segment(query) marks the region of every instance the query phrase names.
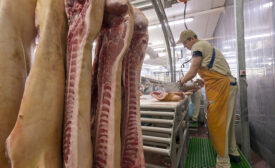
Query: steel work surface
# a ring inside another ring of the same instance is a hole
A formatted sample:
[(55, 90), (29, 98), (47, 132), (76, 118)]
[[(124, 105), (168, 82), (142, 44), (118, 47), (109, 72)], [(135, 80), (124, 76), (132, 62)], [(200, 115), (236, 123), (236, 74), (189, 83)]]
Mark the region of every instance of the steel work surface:
[[(191, 138), (189, 141), (187, 156), (185, 167), (186, 168), (210, 168), (215, 167), (216, 161), (216, 153), (213, 148), (211, 144), (209, 139), (203, 138)], [(241, 152), (239, 150), (241, 157), (242, 161), (239, 163), (231, 163), (231, 168), (251, 168), (251, 167), (246, 160)]]

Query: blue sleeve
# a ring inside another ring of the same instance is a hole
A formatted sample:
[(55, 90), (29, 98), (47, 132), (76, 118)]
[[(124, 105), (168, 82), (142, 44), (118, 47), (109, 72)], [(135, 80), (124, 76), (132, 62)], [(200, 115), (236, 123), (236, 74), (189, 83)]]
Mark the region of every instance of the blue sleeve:
[(202, 58), (202, 52), (200, 51), (194, 51), (192, 55), (192, 57), (195, 56), (201, 56)]

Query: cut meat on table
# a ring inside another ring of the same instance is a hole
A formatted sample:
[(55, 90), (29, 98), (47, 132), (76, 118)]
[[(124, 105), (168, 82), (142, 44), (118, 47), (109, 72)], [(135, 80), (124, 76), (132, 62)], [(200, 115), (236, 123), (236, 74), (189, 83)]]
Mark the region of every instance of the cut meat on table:
[(121, 167), (124, 168), (140, 167), (145, 167), (144, 155), (143, 150), (143, 143), (141, 129), (140, 112), (139, 108), (140, 100), (139, 90), (140, 86), (140, 77), (141, 69), (147, 46), (148, 42), (148, 31), (147, 29), (148, 25), (148, 21), (144, 15), (138, 9), (134, 8), (134, 31), (132, 41), (127, 53), (123, 60), (123, 87), (124, 93), (123, 107), (122, 122), (122, 150)]
[(24, 90), (25, 82), (29, 68), (29, 63), (31, 50), (36, 33), (34, 19), (36, 0), (0, 0), (0, 70), (0, 168), (10, 168), (10, 165), (5, 155), (5, 143), (6, 139), (12, 130), (15, 124)]
[(104, 7), (104, 0), (65, 0), (66, 9), (69, 25), (67, 52), (67, 72), (66, 91), (65, 112), (63, 152), (64, 164), (64, 168), (92, 168), (92, 146), (90, 126), (91, 104), (92, 56), (92, 44), (94, 40), (99, 33), (102, 24)]
[(95, 141), (94, 158), (94, 167), (120, 168), (121, 154), (120, 124), (121, 116), (121, 87), (122, 65), (122, 60), (130, 44), (132, 37), (134, 25), (132, 8), (128, 0), (106, 0), (103, 24), (99, 38), (97, 42), (96, 56), (93, 71), (92, 101), (96, 101), (98, 103), (92, 102), (92, 121), (95, 120), (93, 127), (95, 131), (94, 137)]
[(154, 91), (156, 92), (152, 92), (151, 95), (153, 97), (160, 101), (179, 101), (183, 99), (184, 99), (185, 95), (184, 96), (184, 92), (162, 92)]
[(36, 57), (29, 76), (27, 80), (19, 113), (15, 126), (8, 138), (6, 142), (8, 155), (11, 162), (12, 168), (58, 168), (62, 167), (61, 146), (62, 148), (62, 126), (64, 99), (65, 76), (64, 63), (66, 40), (66, 20), (63, 0), (38, 0), (36, 8), (36, 21), (39, 32), (39, 42), (36, 51)]

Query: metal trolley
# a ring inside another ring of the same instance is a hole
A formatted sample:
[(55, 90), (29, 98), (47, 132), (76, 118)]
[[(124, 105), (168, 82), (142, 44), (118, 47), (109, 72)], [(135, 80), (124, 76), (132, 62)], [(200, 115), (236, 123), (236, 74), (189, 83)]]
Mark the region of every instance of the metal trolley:
[[(162, 155), (167, 156), (171, 159), (171, 164), (172, 168), (183, 167), (185, 160), (184, 153), (186, 153), (184, 146), (188, 143), (188, 130), (189, 126), (188, 121), (188, 108), (189, 100), (187, 96), (183, 101), (177, 102), (160, 102), (155, 100), (148, 96), (144, 96), (146, 97), (141, 97), (140, 105), (141, 115), (141, 119), (143, 139), (143, 148), (145, 152), (148, 152)], [(159, 167), (155, 166), (147, 164), (146, 167)]]

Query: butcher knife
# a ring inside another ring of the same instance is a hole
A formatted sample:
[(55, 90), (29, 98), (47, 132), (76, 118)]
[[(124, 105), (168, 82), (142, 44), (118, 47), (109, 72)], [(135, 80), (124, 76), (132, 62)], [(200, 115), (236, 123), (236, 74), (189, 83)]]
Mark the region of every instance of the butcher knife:
[(180, 92), (181, 90), (180, 91), (180, 86), (178, 82), (174, 82), (170, 83), (164, 85), (164, 90), (167, 92)]
[(184, 92), (195, 89), (197, 87), (201, 87), (197, 81), (193, 82), (189, 81), (187, 82), (183, 85), (180, 85), (182, 84), (178, 81), (179, 82), (175, 82), (164, 85), (164, 90), (167, 92)]

